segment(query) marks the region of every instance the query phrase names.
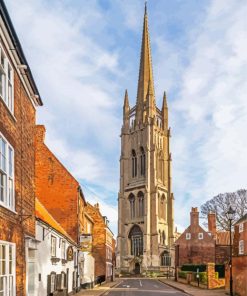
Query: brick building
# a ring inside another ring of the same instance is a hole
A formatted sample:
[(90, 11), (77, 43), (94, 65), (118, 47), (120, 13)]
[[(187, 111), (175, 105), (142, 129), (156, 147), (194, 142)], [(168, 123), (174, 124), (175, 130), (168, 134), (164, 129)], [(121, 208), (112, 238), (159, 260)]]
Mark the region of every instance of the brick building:
[[(80, 237), (85, 232), (85, 208), (86, 204), (82, 190), (78, 182), (56, 157), (49, 149), (44, 142), (45, 138), (45, 127), (41, 125), (36, 126), (35, 149), (35, 176), (36, 196), (54, 218), (78, 245), (79, 247)], [(81, 250), (78, 258), (81, 259), (77, 262), (78, 268), (78, 282), (77, 284), (79, 289), (81, 276), (80, 271), (84, 271), (84, 255)]]
[(34, 150), (35, 120), (36, 122), (36, 107), (43, 105), (29, 66), (5, 5), (2, 0), (0, 2), (0, 295), (15, 295), (22, 296), (32, 290), (33, 284), (32, 279), (27, 272), (30, 270), (30, 262), (29, 258), (30, 250), (36, 247), (35, 232), (35, 218), (34, 159), (35, 155)]
[(95, 275), (96, 281), (110, 280), (112, 275), (113, 267), (113, 252), (115, 249), (115, 245), (112, 245), (116, 242), (113, 238), (113, 234), (110, 229), (108, 225), (108, 221), (106, 217), (102, 215), (100, 211), (99, 204), (94, 205), (94, 206), (89, 203), (87, 203), (86, 211), (92, 218), (94, 222), (93, 235), (93, 242), (92, 240), (93, 247), (93, 251), (92, 253), (95, 259)]
[[(233, 288), (234, 292), (241, 296), (247, 296), (247, 213), (242, 218), (237, 221), (234, 226), (234, 230), (233, 251), (232, 265), (233, 283)], [(227, 280), (226, 288), (229, 292), (229, 279), (230, 271), (228, 266), (226, 276)]]
[(206, 263), (225, 264), (229, 259), (229, 232), (223, 232), (217, 231), (216, 226), (216, 218), (214, 213), (208, 213), (208, 231), (204, 230), (199, 223), (199, 213), (197, 208), (192, 208), (190, 215), (190, 225), (180, 236), (176, 241), (176, 266), (181, 266), (184, 264), (208, 264)]

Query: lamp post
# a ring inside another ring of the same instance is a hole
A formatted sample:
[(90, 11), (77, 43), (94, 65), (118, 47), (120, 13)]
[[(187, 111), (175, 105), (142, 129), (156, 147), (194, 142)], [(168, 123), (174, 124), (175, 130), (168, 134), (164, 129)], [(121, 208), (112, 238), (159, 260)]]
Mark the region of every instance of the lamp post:
[(227, 213), (228, 214), (228, 218), (230, 226), (230, 295), (233, 296), (233, 287), (232, 270), (232, 237), (231, 233), (232, 234), (231, 230), (232, 226), (232, 222), (234, 218), (235, 211), (233, 210), (231, 206), (230, 206)]

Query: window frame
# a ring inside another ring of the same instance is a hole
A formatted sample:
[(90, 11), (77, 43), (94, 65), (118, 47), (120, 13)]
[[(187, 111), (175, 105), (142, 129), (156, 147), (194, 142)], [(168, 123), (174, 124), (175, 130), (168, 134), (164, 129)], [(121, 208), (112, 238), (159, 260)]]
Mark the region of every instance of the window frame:
[(240, 223), (239, 226), (239, 233), (243, 232), (244, 230), (244, 223)]
[[(16, 245), (13, 243), (8, 242), (0, 240), (0, 248), (5, 247), (5, 260), (1, 259), (2, 255), (1, 257), (2, 252), (0, 250), (0, 262), (5, 262), (4, 267), (5, 265), (4, 274), (3, 274), (2, 270), (2, 263), (0, 263), (0, 282), (2, 278), (3, 280), (3, 290), (0, 291), (4, 293), (3, 295), (8, 296), (16, 295)], [(10, 249), (11, 251), (11, 260), (10, 257)], [(11, 274), (10, 272), (11, 269)]]
[(240, 240), (239, 243), (239, 255), (244, 255), (244, 240)]
[[(56, 253), (57, 249), (56, 251), (57, 243), (57, 238), (55, 236), (51, 235), (51, 257), (56, 257), (56, 256), (57, 251)], [(53, 240), (55, 242), (53, 246)]]
[[(8, 57), (4, 49), (3, 50), (3, 46), (0, 42), (0, 71), (2, 71), (4, 76), (4, 82), (1, 83), (3, 90), (2, 95), (0, 91), (0, 97), (13, 116), (14, 112), (14, 70)], [(1, 65), (2, 57), (3, 55), (4, 66)], [(11, 95), (9, 95), (9, 86), (11, 86)], [(1, 75), (0, 78), (1, 80)]]
[(199, 240), (203, 240), (204, 236), (203, 233), (198, 233), (198, 238)]
[(61, 259), (66, 260), (66, 242), (67, 241), (63, 240), (61, 242)]
[(191, 240), (191, 233), (187, 232), (186, 233), (186, 240)]
[[(1, 181), (0, 182), (0, 192), (2, 188), (2, 192), (3, 197), (1, 199), (1, 191), (0, 194), (0, 206), (4, 207), (13, 212), (17, 212), (15, 210), (15, 151), (11, 144), (9, 142), (0, 131), (0, 177), (2, 180), (2, 175), (3, 177), (3, 186)], [(3, 152), (3, 143), (5, 143), (5, 147)], [(4, 156), (3, 153), (6, 154)], [(5, 163), (4, 165), (1, 163)], [(12, 184), (11, 186), (9, 185)]]

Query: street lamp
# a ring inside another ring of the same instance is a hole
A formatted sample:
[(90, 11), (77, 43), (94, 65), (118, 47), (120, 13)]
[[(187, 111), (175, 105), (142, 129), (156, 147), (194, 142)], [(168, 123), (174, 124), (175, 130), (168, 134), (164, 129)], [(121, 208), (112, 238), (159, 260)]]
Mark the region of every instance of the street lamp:
[(227, 213), (228, 214), (228, 218), (230, 226), (230, 295), (233, 296), (233, 287), (232, 283), (233, 285), (232, 272), (232, 239), (231, 234), (232, 222), (234, 218), (235, 211), (233, 210), (231, 206), (230, 206)]

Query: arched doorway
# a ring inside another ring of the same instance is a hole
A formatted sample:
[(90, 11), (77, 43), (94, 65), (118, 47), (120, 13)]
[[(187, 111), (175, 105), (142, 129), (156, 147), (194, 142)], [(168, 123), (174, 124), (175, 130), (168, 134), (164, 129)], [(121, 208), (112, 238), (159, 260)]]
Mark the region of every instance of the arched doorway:
[(140, 263), (138, 262), (136, 262), (135, 265), (134, 273), (136, 274), (140, 274)]

